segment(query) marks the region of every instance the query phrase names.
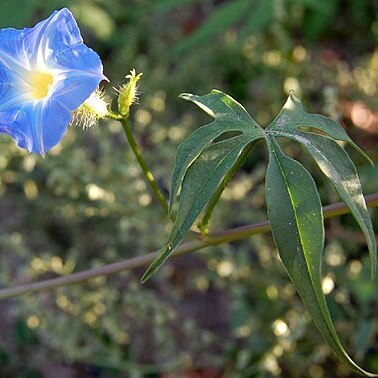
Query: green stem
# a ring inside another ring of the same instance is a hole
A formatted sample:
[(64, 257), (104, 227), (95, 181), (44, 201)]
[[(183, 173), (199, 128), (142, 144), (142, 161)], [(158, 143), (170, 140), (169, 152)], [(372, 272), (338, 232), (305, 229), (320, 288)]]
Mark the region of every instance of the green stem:
[(122, 118), (120, 121), (123, 127), (126, 136), (130, 146), (142, 170), (146, 180), (155, 194), (165, 214), (168, 214), (168, 205), (166, 199), (160, 190), (156, 182), (152, 173), (148, 167), (141, 151), (131, 131), (129, 124), (128, 119)]
[[(83, 282), (97, 277), (110, 275), (118, 273), (122, 271), (139, 268), (150, 264), (157, 256), (160, 251), (155, 251), (147, 254), (100, 267), (86, 270), (68, 275), (30, 283), (23, 284), (13, 287), (0, 289), (0, 300), (15, 297), (23, 294), (45, 290), (49, 290), (53, 288)], [(244, 239), (253, 235), (265, 233), (270, 231), (270, 227), (269, 222), (265, 221), (255, 224), (253, 224), (227, 230), (209, 233), (204, 238), (201, 234), (196, 234), (198, 239), (181, 244), (171, 256), (175, 257), (194, 252), (202, 249), (208, 246)], [(348, 207), (343, 203), (336, 203), (323, 207), (324, 218), (330, 218), (345, 214), (350, 212)], [(378, 192), (365, 197), (366, 202), (368, 207), (378, 207)]]

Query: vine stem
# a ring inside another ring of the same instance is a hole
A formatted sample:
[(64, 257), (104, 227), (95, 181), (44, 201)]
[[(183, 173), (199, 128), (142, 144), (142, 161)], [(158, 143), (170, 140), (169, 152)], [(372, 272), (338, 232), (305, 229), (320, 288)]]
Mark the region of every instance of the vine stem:
[[(122, 271), (138, 268), (149, 264), (158, 256), (159, 251), (154, 251), (141, 256), (134, 257), (129, 259), (99, 267), (67, 275), (40, 281), (23, 284), (14, 287), (6, 288), (0, 290), (0, 300), (15, 297), (23, 294), (52, 289), (56, 287), (79, 283), (95, 278), (118, 273)], [(171, 256), (175, 257), (197, 251), (211, 245), (215, 245), (227, 242), (241, 240), (253, 235), (265, 233), (270, 231), (270, 227), (269, 222), (266, 221), (258, 223), (221, 231), (209, 233), (204, 236), (198, 233), (194, 233), (198, 239), (181, 244)], [(345, 214), (350, 212), (348, 207), (343, 203), (340, 202), (323, 207), (324, 218), (330, 218)], [(378, 192), (364, 197), (368, 207), (378, 207)]]
[(166, 199), (160, 190), (156, 182), (152, 173), (148, 167), (146, 162), (140, 149), (134, 137), (129, 124), (128, 119), (124, 118), (118, 118), (122, 125), (126, 136), (130, 146), (143, 172), (145, 178), (152, 190), (156, 196), (165, 214), (168, 215), (168, 205)]

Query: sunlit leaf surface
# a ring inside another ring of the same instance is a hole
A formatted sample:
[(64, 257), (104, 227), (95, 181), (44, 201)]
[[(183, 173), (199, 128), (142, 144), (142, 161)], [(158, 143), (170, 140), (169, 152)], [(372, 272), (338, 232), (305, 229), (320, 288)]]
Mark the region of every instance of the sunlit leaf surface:
[(324, 242), (324, 229), (321, 203), (315, 183), (308, 171), (298, 162), (284, 154), (279, 145), (279, 138), (288, 138), (300, 143), (314, 159), (322, 171), (332, 183), (343, 201), (347, 204), (365, 236), (370, 254), (373, 277), (376, 271), (376, 243), (372, 225), (362, 193), (361, 184), (354, 165), (348, 154), (339, 143), (349, 144), (369, 160), (365, 154), (348, 136), (338, 123), (323, 116), (306, 113), (298, 99), (291, 93), (281, 112), (266, 129), (261, 128), (249, 115), (244, 108), (229, 96), (216, 90), (204, 96), (185, 94), (180, 96), (194, 103), (214, 118), (213, 122), (196, 130), (178, 147), (172, 179), (170, 202), (170, 215), (175, 215), (173, 227), (165, 244), (142, 278), (142, 282), (148, 280), (162, 265), (183, 239), (198, 217), (204, 213), (205, 225), (220, 194), (236, 169), (242, 164), (257, 140), (265, 139), (269, 153), (269, 162), (266, 175), (266, 196), (268, 215), (276, 245), (289, 276), (321, 333), (336, 355), (353, 370), (364, 376), (375, 376), (359, 367), (344, 350), (336, 333), (321, 285), (322, 280), (321, 271)]

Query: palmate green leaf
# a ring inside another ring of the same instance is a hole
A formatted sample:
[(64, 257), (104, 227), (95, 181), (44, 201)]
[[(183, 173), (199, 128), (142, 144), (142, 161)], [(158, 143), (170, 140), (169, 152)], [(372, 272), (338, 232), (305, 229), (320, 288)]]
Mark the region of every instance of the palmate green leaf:
[[(193, 102), (214, 118), (213, 122), (198, 129), (187, 138), (178, 148), (172, 178), (170, 201), (170, 211), (171, 215), (174, 204), (178, 202), (178, 210), (175, 221), (167, 241), (157, 257), (142, 277), (142, 282), (146, 281), (155, 273), (183, 239), (185, 235), (200, 214), (208, 205), (212, 204), (212, 200), (218, 198), (220, 192), (235, 170), (239, 165), (244, 150), (248, 149), (257, 139), (263, 138), (263, 130), (249, 115), (242, 106), (229, 96), (219, 91), (215, 90), (204, 96), (196, 96), (188, 94), (180, 95), (185, 99)], [(179, 192), (181, 188), (181, 193), (179, 198)]]
[(371, 377), (376, 376), (365, 371), (352, 360), (343, 348), (335, 331), (322, 289), (321, 280), (321, 265), (324, 240), (324, 230), (321, 204), (315, 184), (310, 175), (302, 165), (283, 153), (278, 144), (278, 139), (284, 137), (300, 143), (313, 157), (322, 171), (330, 180), (343, 200), (347, 204), (366, 237), (371, 258), (373, 275), (376, 268), (376, 245), (373, 229), (362, 193), (361, 186), (355, 167), (348, 155), (339, 143), (349, 144), (369, 160), (365, 153), (355, 145), (342, 128), (335, 122), (323, 116), (306, 113), (298, 99), (292, 94), (275, 120), (264, 130), (250, 117), (243, 107), (230, 97), (218, 90), (203, 96), (184, 94), (183, 98), (193, 102), (214, 118), (213, 122), (198, 129), (183, 142), (178, 149), (172, 179), (170, 203), (170, 214), (174, 207), (178, 209), (171, 232), (159, 255), (142, 277), (143, 282), (150, 278), (171, 254), (200, 215), (204, 213), (204, 225), (225, 185), (259, 139), (265, 139), (268, 146), (269, 160), (266, 178), (266, 197), (269, 217), (274, 238), (283, 262), (294, 285), (320, 331), (336, 355), (351, 368), (360, 374)]
[[(332, 120), (320, 115), (312, 114), (305, 112), (299, 100), (292, 94), (291, 94), (284, 107), (277, 117), (266, 130), (267, 133), (293, 139), (301, 143), (315, 160), (322, 171), (332, 183), (343, 201), (347, 204), (364, 234), (367, 241), (371, 262), (371, 269), (372, 277), (376, 275), (377, 257), (377, 248), (374, 232), (369, 215), (362, 192), (361, 185), (355, 166), (343, 148), (330, 138), (349, 143), (351, 145), (371, 162), (364, 152), (352, 141), (339, 124)], [(315, 133), (315, 129), (327, 134), (320, 135)], [(312, 129), (314, 132), (307, 132)]]
[(269, 162), (266, 177), (266, 198), (268, 213), (273, 235), (282, 261), (285, 266), (289, 276), (321, 333), (336, 355), (352, 369), (365, 376), (375, 376), (362, 369), (352, 361), (343, 348), (335, 331), (322, 289), (321, 280), (321, 262), (324, 240), (324, 232), (322, 211), (320, 199), (313, 179), (304, 167), (299, 163), (283, 154), (273, 136), (268, 134), (267, 141), (269, 148)]

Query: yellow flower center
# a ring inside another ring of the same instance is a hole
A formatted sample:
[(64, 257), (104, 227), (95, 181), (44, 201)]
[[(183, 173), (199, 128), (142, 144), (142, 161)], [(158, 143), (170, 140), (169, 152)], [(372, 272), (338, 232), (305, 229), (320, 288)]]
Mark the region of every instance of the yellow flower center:
[(51, 86), (53, 82), (53, 77), (50, 73), (40, 72), (33, 72), (31, 77), (32, 93), (31, 93), (34, 99), (38, 100), (43, 98), (47, 96), (49, 89)]

